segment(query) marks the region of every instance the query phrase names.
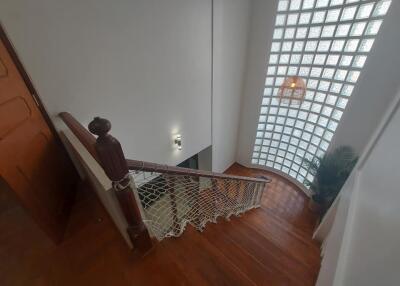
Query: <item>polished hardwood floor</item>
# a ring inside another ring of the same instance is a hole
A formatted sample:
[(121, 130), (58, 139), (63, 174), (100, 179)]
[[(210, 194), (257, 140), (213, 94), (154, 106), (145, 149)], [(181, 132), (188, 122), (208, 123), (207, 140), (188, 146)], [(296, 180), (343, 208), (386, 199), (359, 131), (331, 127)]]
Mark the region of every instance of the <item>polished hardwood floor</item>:
[(262, 199), (262, 207), (251, 211), (227, 221), (220, 219), (218, 224), (208, 224), (204, 232), (200, 233), (190, 227), (180, 238), (167, 239), (157, 245), (149, 254), (141, 259), (128, 250), (119, 234), (92, 192), (85, 187), (81, 191), (74, 206), (64, 241), (59, 245), (54, 245), (36, 226), (14, 200), (9, 192), (1, 189), (0, 200), (0, 285), (128, 285), (264, 285), (314, 285), (320, 264), (320, 256), (319, 245), (310, 238), (316, 222), (316, 216), (307, 209), (307, 197), (294, 185), (285, 179), (271, 173), (234, 164), (226, 172), (230, 174), (253, 176), (264, 174), (273, 179)]

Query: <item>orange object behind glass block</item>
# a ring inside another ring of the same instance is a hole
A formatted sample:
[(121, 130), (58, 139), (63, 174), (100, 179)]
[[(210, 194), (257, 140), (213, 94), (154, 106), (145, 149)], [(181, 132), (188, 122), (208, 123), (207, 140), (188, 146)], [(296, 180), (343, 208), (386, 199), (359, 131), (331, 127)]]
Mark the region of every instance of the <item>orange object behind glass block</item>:
[(306, 90), (306, 86), (304, 80), (300, 77), (296, 76), (292, 76), (285, 79), (279, 90), (278, 96), (279, 96), (281, 102), (287, 104), (295, 104), (300, 105), (303, 101), (305, 96)]

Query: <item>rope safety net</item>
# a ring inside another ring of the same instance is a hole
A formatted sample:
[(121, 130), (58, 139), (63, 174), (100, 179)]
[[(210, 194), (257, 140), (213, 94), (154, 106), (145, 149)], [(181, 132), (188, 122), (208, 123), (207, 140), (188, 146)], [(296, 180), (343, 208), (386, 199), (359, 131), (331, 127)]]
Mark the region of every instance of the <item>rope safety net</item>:
[(218, 217), (223, 217), (227, 219), (232, 215), (239, 215), (249, 210), (260, 206), (261, 199), (265, 186), (265, 182), (261, 182), (227, 178), (213, 178), (200, 176), (138, 171), (130, 171), (135, 185), (135, 197), (141, 201), (141, 210), (144, 222), (152, 236), (156, 237), (159, 241), (167, 237), (177, 237), (181, 235), (188, 223), (201, 232), (209, 221), (216, 223)]

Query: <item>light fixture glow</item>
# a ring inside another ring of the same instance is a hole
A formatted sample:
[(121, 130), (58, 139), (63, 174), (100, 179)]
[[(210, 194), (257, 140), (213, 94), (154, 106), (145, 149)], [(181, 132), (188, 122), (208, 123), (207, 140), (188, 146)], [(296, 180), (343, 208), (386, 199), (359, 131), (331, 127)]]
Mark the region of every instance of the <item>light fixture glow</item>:
[(182, 148), (182, 137), (179, 133), (178, 136), (177, 134), (174, 141), (175, 145), (177, 145), (178, 150), (181, 150)]

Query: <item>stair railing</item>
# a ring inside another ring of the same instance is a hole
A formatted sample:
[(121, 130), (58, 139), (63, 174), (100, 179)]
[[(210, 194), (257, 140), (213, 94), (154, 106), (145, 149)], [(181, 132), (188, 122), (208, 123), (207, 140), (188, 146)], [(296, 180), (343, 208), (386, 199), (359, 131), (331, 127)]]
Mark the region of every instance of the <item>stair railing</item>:
[(108, 133), (111, 128), (111, 124), (108, 120), (97, 117), (89, 124), (89, 131), (98, 136), (95, 138), (69, 114), (64, 112), (60, 115), (64, 121), (92, 155), (100, 164), (111, 181), (117, 199), (128, 225), (127, 231), (134, 247), (144, 253), (152, 248), (152, 241), (151, 236), (161, 240), (167, 237), (179, 237), (189, 223), (201, 232), (208, 222), (216, 222), (218, 217), (223, 217), (227, 219), (232, 215), (239, 215), (247, 211), (260, 206), (262, 196), (269, 179), (237, 176), (184, 168), (126, 159), (124, 155), (119, 141)]

